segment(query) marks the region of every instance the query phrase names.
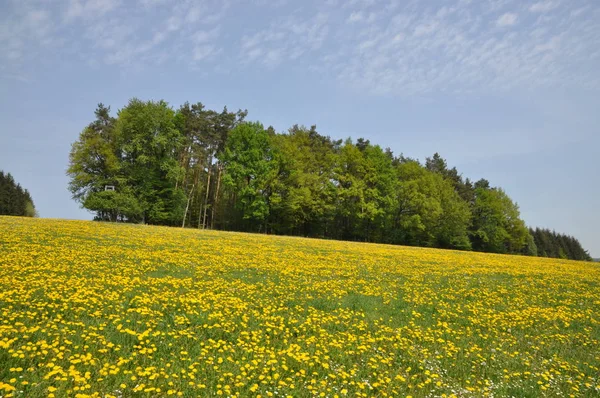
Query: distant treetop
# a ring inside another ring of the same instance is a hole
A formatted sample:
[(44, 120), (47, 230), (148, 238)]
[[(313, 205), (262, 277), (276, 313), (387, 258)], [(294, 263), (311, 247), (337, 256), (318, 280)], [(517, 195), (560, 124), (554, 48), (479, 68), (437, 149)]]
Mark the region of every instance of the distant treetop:
[(0, 215), (24, 216), (31, 217), (38, 216), (32, 199), (29, 192), (18, 184), (10, 173), (6, 173), (0, 170)]

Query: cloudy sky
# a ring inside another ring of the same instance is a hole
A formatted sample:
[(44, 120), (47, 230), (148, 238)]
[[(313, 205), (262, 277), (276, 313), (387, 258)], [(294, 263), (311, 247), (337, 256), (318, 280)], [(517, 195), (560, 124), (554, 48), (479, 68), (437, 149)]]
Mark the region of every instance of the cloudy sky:
[(295, 1), (277, 0), (62, 0), (1, 0), (0, 5), (0, 169), (11, 172), (31, 193), (42, 217), (92, 218), (69, 198), (65, 173), (70, 145), (93, 116), (96, 103), (103, 102), (116, 111), (131, 98), (163, 99), (176, 107), (186, 101), (201, 102), (212, 108), (248, 109), (249, 117), (282, 131), (294, 124), (317, 125), (319, 131), (335, 138), (364, 137), (396, 152), (422, 159), (438, 151), (467, 178), (485, 178), (502, 187), (518, 202), (527, 225), (546, 227), (577, 236), (592, 255), (600, 256), (600, 33), (600, 2), (593, 0), (545, 0), (541, 1), (485, 0), (346, 0)]

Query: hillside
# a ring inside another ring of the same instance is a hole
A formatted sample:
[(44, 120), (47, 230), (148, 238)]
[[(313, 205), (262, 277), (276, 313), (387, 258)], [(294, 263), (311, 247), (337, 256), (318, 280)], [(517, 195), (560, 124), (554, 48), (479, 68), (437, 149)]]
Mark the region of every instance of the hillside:
[(132, 396), (134, 390), (148, 396), (397, 396), (559, 396), (598, 396), (598, 370), (600, 366), (600, 268), (596, 264), (534, 257), (512, 256), (250, 234), (92, 222), (0, 217), (0, 364), (0, 395), (22, 390), (24, 396)]

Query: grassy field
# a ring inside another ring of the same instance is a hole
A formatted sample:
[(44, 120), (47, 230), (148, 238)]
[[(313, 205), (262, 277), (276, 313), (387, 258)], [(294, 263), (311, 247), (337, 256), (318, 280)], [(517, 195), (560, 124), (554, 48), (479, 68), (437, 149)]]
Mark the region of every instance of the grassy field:
[(347, 396), (478, 397), (600, 396), (600, 266), (590, 263), (271, 236), (73, 221), (0, 217), (0, 396), (158, 397), (175, 396), (343, 397)]

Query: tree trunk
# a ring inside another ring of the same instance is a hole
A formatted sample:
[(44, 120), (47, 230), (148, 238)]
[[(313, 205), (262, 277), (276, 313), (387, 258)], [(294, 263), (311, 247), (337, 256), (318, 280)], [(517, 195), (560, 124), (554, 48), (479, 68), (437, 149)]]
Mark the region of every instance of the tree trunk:
[[(199, 214), (198, 212), (198, 229), (200, 229), (202, 224), (203, 205), (202, 194), (200, 187), (197, 192), (198, 192)], [(203, 171), (203, 166), (201, 169), (199, 166), (198, 171), (198, 180), (200, 177), (199, 178), (201, 171), (202, 169)]]
[(202, 218), (203, 204), (201, 195), (201, 191), (199, 188), (198, 193), (199, 210), (198, 221), (198, 229), (202, 228), (201, 227), (202, 222)]
[(222, 166), (219, 162), (218, 167), (218, 175), (216, 188), (214, 198), (213, 206), (211, 210), (211, 229), (214, 229), (214, 224), (216, 208), (218, 201), (218, 197), (219, 193), (221, 176), (222, 172)]
[(206, 225), (207, 210), (209, 193), (210, 189), (210, 185), (212, 166), (212, 154), (209, 159), (207, 181), (205, 198), (204, 207), (204, 212), (202, 224), (202, 229), (205, 229)]
[(185, 226), (185, 223), (190, 204), (190, 201), (192, 197), (195, 186), (195, 183), (192, 187), (192, 188), (188, 197), (187, 203), (186, 206), (182, 223), (182, 228), (186, 227)]
[[(185, 186), (186, 178), (188, 170), (189, 163), (189, 159), (187, 156), (191, 149), (186, 145), (180, 156), (180, 158), (179, 163), (180, 167), (184, 168), (184, 174), (182, 180), (182, 185)], [(177, 190), (178, 186), (179, 186), (180, 178), (176, 178), (175, 190)], [(188, 165), (185, 164), (188, 163)]]

